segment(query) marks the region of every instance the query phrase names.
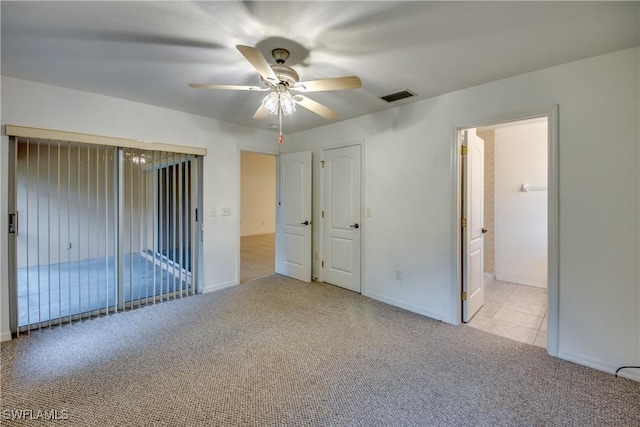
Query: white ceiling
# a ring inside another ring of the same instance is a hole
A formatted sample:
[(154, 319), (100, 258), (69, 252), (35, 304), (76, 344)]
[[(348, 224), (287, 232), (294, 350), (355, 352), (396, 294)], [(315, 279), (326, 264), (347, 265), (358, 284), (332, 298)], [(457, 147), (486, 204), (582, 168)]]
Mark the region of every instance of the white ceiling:
[[(260, 85), (259, 75), (235, 48), (236, 43), (259, 47), (270, 61), (270, 49), (279, 45), (292, 51), (291, 65), (299, 72), (302, 81), (356, 74), (364, 81), (361, 90), (311, 93), (307, 96), (339, 112), (339, 121), (538, 69), (639, 45), (640, 10), (638, 2), (211, 2), (1, 2), (2, 75), (122, 98), (264, 129), (276, 121), (274, 116), (257, 122), (251, 118), (265, 93), (190, 89), (187, 83), (214, 83), (238, 85)], [(284, 118), (285, 134), (325, 125), (327, 121), (300, 107), (296, 113)], [(379, 97), (407, 88), (419, 96), (389, 104)]]

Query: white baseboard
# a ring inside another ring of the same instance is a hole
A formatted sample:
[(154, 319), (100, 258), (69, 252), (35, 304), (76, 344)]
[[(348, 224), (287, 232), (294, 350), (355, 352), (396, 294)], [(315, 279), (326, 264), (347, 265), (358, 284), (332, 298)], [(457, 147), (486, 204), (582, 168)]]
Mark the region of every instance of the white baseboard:
[(438, 313), (433, 312), (411, 304), (372, 292), (363, 292), (362, 295), (369, 298), (394, 306), (404, 309), (411, 312), (426, 316), (427, 317), (444, 322), (449, 324), (456, 325), (456, 323)]
[(226, 282), (214, 285), (205, 286), (202, 291), (203, 294), (206, 293), (212, 292), (223, 289), (233, 286), (237, 285), (237, 281), (230, 281)]
[(547, 288), (547, 281), (538, 281), (527, 278), (520, 277), (516, 276), (504, 275), (497, 273), (495, 275), (496, 280), (530, 286), (542, 288)]
[[(621, 366), (614, 365), (610, 362), (573, 354), (562, 352), (558, 352), (558, 358), (601, 371), (615, 375), (615, 371)], [(640, 382), (640, 369), (623, 369), (618, 374), (618, 376)]]
[(12, 339), (12, 335), (10, 331), (4, 331), (0, 333), (0, 342), (4, 342), (9, 341)]

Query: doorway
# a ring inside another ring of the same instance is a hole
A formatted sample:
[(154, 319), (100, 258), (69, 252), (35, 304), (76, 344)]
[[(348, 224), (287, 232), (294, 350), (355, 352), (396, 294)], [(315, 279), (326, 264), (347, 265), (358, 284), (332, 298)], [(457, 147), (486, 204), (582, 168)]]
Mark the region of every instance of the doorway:
[[(556, 313), (548, 308), (557, 307), (557, 273), (555, 269), (556, 216), (557, 198), (554, 163), (556, 143), (549, 115), (528, 119), (516, 120), (460, 129), (462, 138), (460, 183), (461, 241), (460, 274), (462, 286), (461, 310), (463, 323), (487, 332), (548, 349), (548, 342), (555, 342), (555, 333), (552, 340), (548, 339), (548, 318)], [(475, 145), (481, 146), (482, 155), (473, 156), (479, 151)]]
[(240, 260), (240, 283), (275, 274), (275, 237), (276, 221), (275, 217), (276, 207), (276, 156), (248, 151), (241, 151), (241, 187)]

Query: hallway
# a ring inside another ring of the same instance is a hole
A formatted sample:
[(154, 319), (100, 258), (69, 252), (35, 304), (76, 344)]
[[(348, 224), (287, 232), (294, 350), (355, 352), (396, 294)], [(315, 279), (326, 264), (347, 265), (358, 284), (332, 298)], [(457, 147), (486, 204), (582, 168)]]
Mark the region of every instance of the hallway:
[(240, 282), (244, 283), (262, 277), (274, 274), (275, 270), (275, 233), (241, 237), (241, 269)]

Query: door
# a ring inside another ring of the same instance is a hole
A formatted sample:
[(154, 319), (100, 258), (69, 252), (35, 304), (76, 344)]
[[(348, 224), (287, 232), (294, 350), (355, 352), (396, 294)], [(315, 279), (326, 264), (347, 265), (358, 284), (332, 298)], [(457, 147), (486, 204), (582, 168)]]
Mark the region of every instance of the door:
[(360, 273), (361, 200), (361, 147), (359, 145), (334, 149), (324, 151), (324, 240), (323, 244), (324, 260), (323, 281), (357, 292), (361, 292)]
[(311, 189), (312, 155), (310, 151), (280, 155), (280, 182), (277, 212), (276, 247), (276, 273), (307, 282), (311, 282)]
[(484, 303), (483, 258), (484, 254), (483, 241), (484, 230), (483, 226), (484, 192), (484, 141), (476, 135), (475, 129), (464, 130), (463, 143), (462, 168), (463, 172), (462, 183), (462, 210), (463, 214), (462, 225), (463, 246), (462, 267), (463, 291), (462, 295), (463, 303), (463, 322), (468, 322), (481, 307)]
[[(180, 296), (186, 296), (197, 292), (195, 270), (199, 270), (200, 239), (197, 229), (196, 210), (201, 204), (199, 159), (183, 154), (55, 140), (11, 137), (11, 172), (10, 207), (12, 214), (10, 260), (11, 264), (12, 332), (18, 333), (103, 315)], [(161, 225), (170, 224), (171, 238), (162, 235), (169, 229)]]

